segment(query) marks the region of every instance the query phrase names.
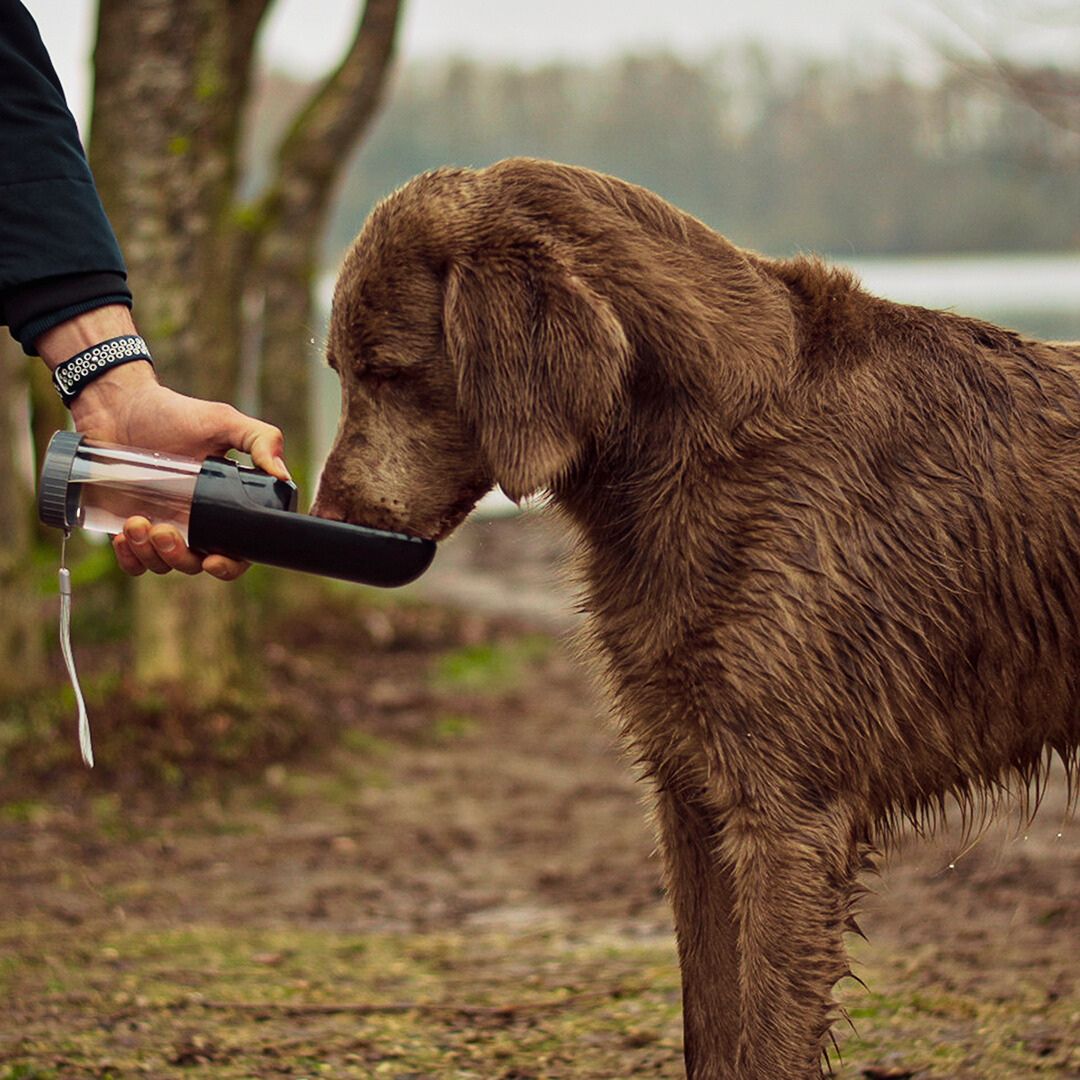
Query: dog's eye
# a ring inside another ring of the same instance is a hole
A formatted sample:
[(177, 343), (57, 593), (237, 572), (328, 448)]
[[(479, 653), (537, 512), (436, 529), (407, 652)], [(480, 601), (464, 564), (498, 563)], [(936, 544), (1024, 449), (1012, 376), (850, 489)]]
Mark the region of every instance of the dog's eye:
[(399, 378), (401, 374), (400, 369), (386, 367), (366, 366), (357, 371), (356, 376), (358, 381), (369, 388), (376, 389)]

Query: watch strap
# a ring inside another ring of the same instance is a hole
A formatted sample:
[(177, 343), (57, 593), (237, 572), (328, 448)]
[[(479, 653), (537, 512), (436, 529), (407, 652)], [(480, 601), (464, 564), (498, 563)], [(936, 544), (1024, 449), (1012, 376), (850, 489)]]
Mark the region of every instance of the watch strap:
[(77, 354), (56, 367), (52, 375), (52, 381), (63, 402), (68, 408), (83, 389), (97, 378), (114, 368), (131, 361), (144, 361), (153, 363), (149, 350), (143, 338), (138, 335), (125, 335), (101, 342)]

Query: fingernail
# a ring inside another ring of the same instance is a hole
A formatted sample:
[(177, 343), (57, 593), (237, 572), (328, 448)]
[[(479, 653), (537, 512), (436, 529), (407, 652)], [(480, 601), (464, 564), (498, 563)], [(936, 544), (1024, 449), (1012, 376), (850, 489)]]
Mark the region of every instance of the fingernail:
[(275, 457), (274, 464), (277, 468), (284, 476), (288, 480), (292, 480), (291, 474), (288, 469), (283, 459), (279, 457)]
[(127, 534), (129, 539), (137, 543), (145, 543), (148, 537), (148, 527), (142, 524), (139, 524), (128, 527)]
[(156, 540), (156, 546), (160, 552), (168, 553), (174, 550), (176, 546), (175, 539), (172, 535), (165, 535)]

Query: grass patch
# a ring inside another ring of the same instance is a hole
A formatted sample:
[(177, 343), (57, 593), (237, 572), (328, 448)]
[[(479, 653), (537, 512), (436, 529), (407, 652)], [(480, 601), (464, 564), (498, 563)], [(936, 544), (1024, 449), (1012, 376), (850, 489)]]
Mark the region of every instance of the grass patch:
[(384, 759), (389, 756), (393, 748), (389, 741), (359, 728), (347, 728), (342, 733), (342, 743), (345, 748), (354, 753), (373, 759)]
[(475, 733), (478, 727), (478, 721), (470, 715), (452, 712), (438, 714), (434, 720), (432, 726), (432, 735), (438, 741), (450, 741), (467, 737)]
[(548, 1077), (681, 1076), (677, 972), (670, 946), (630, 944), (612, 952), (609, 944), (539, 932), (511, 938), (500, 935), (369, 935), (199, 927), (158, 931), (114, 929), (98, 935), (48, 933), (32, 924), (8, 929), (0, 940), (0, 955), (19, 960), (20, 978), (7, 982), (8, 1010), (21, 1019), (0, 1035), (0, 1060), (13, 1076), (58, 1069), (65, 1075), (122, 1075), (246, 1077), (281, 1075), (472, 1077)]
[(909, 957), (884, 954), (879, 947), (859, 944), (851, 951), (864, 960), (863, 977), (872, 990), (868, 992), (853, 982), (842, 984), (837, 995), (855, 1029), (840, 1030), (843, 1064), (833, 1058), (838, 1077), (859, 1077), (866, 1068), (902, 1067), (921, 1080), (1019, 1080), (1050, 1075), (1073, 1075), (1080, 1062), (1074, 1041), (1052, 1034), (1073, 1031), (1080, 1001), (1074, 996), (1049, 1000), (1043, 990), (1011, 982), (1006, 993), (985, 988), (944, 992), (927, 986), (918, 966)]
[[(0, 992), (9, 1022), (0, 1036), (0, 1077), (119, 1075), (257, 1077), (281, 1075), (472, 1077), (502, 1080), (583, 1080), (635, 1076), (682, 1078), (680, 997), (674, 947), (669, 941), (624, 938), (582, 927), (505, 933), (359, 934), (306, 929), (260, 929), (197, 925), (179, 929), (104, 927), (69, 929), (29, 919), (0, 931)], [(1037, 1001), (1020, 986), (1008, 1001), (972, 992), (928, 995), (896, 957), (866, 969), (868, 983), (888, 988), (871, 994), (850, 985), (839, 992), (858, 1029), (854, 1036), (841, 1030), (843, 1063), (834, 1063), (837, 1080), (855, 1080), (873, 1069), (904, 1069), (924, 1080), (1026, 1080), (1047, 1075), (1070, 1075), (1078, 1062), (1070, 1039), (1078, 1004), (1075, 998)]]
[(476, 693), (499, 693), (516, 686), (528, 666), (541, 663), (550, 653), (554, 643), (548, 636), (537, 634), (529, 634), (506, 641), (485, 642), (453, 649), (442, 654), (435, 662), (431, 678), (436, 689), (462, 691)]
[[(180, 690), (170, 694), (140, 692), (114, 672), (91, 673), (81, 679), (93, 730), (96, 764), (93, 779), (128, 789), (185, 792), (196, 779), (207, 783), (216, 770), (226, 770), (229, 777), (257, 774), (268, 761), (279, 760), (315, 743), (315, 734), (325, 741), (335, 733), (322, 733), (313, 721), (304, 726), (288, 703), (237, 692), (210, 708), (193, 709)], [(71, 685), (62, 682), (44, 691), (7, 704), (0, 716), (0, 777), (13, 792), (14, 800), (25, 801), (20, 784), (32, 792), (35, 783), (66, 777), (76, 787), (86, 787), (88, 775), (79, 762), (75, 738), (76, 704)]]

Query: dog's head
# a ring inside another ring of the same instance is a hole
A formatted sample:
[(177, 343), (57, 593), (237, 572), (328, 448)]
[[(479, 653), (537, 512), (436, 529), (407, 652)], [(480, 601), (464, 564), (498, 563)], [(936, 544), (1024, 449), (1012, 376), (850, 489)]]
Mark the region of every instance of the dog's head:
[(608, 302), (576, 271), (571, 238), (557, 219), (540, 220), (515, 198), (516, 174), (489, 170), (442, 170), (413, 180), (374, 210), (344, 261), (335, 291), (326, 355), (342, 382), (342, 412), (336, 439), (324, 467), (314, 513), (436, 539), (451, 532), (496, 482), (514, 500), (558, 483), (609, 419), (625, 382), (629, 349), (623, 328)]

